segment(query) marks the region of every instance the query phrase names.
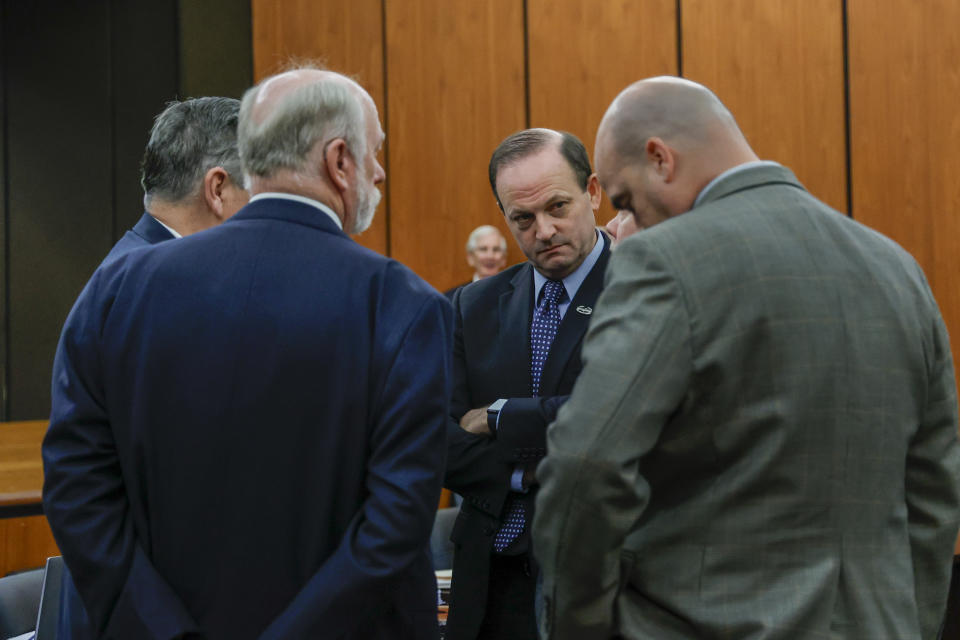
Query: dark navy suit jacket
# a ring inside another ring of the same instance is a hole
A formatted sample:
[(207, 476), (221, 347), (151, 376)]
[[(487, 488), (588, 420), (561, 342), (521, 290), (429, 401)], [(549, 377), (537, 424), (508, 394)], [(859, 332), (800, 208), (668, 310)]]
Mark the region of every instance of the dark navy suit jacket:
[[(534, 304), (533, 267), (527, 262), (458, 289), (454, 297), (455, 332), (454, 353), (454, 388), (448, 432), (448, 462), (445, 485), (465, 498), (451, 536), (455, 546), (452, 599), (446, 638), (475, 638), (484, 614), (493, 537), (500, 525), (501, 512), (510, 489), (511, 474), (518, 465), (535, 465), (546, 453), (545, 430), (572, 389), (582, 367), (579, 352), (590, 318), (586, 308), (592, 309), (603, 287), (604, 275), (609, 258), (609, 238), (600, 233), (604, 246), (600, 257), (579, 288), (563, 318), (543, 369), (540, 385), (540, 397), (531, 398), (529, 333)], [(501, 428), (496, 439), (470, 434), (459, 427), (459, 420), (468, 410), (487, 405), (500, 397), (510, 399), (500, 414)], [(508, 551), (523, 552), (529, 543), (529, 527)], [(532, 521), (535, 489), (525, 495), (528, 522)]]
[[(59, 637), (80, 640), (96, 638), (94, 630), (90, 628), (89, 620), (68, 568), (64, 567), (62, 574), (59, 623)], [(136, 249), (175, 238), (168, 230), (146, 211), (134, 226), (121, 237), (104, 259), (101, 264), (106, 264)]]
[(65, 325), (55, 362), (51, 424), (44, 445), (46, 515), (96, 629), (110, 638), (173, 638), (195, 633), (206, 638), (435, 638), (437, 594), (427, 545), (441, 485), (450, 388), (451, 308), (444, 298), (400, 264), (358, 246), (316, 207), (278, 199), (254, 201), (220, 227), (118, 258), (99, 269), (78, 300)]
[(167, 229), (148, 213), (145, 212), (132, 229), (128, 230), (117, 242), (105, 258), (102, 264), (110, 262), (134, 249), (175, 238)]

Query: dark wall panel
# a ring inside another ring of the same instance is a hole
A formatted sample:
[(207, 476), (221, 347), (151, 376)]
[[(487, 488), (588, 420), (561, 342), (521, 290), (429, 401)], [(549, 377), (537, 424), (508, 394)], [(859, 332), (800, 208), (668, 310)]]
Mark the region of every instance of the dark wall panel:
[(155, 115), (163, 109), (166, 103), (178, 97), (178, 54), (177, 39), (178, 21), (176, 0), (154, 0), (148, 3), (113, 2), (111, 20), (111, 74), (113, 145), (113, 171), (114, 207), (113, 238), (117, 239), (138, 220), (143, 211), (139, 166)]
[[(179, 0), (180, 64), (180, 91), (182, 97), (219, 96), (239, 98), (252, 85), (251, 0)], [(138, 6), (137, 12), (144, 13)], [(137, 5), (150, 3), (130, 3)]]
[(110, 3), (102, 0), (95, 2), (6, 2), (4, 45), (7, 81), (8, 219), (9, 350), (7, 363), (9, 375), (8, 418), (13, 419), (42, 418), (49, 414), (48, 384), (58, 332), (76, 295), (111, 245), (111, 217), (113, 194), (111, 178), (110, 31)]
[(7, 388), (7, 305), (6, 262), (7, 258), (6, 237), (7, 215), (6, 180), (6, 72), (5, 43), (7, 39), (5, 31), (5, 2), (0, 2), (0, 420), (7, 420), (6, 402)]

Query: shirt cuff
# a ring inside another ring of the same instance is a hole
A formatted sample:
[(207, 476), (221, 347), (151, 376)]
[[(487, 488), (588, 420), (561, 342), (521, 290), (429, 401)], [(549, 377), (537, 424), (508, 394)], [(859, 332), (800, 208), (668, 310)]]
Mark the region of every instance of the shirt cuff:
[(523, 480), (525, 468), (521, 466), (517, 466), (514, 470), (511, 476), (511, 491), (522, 493), (527, 493), (529, 489), (523, 485)]

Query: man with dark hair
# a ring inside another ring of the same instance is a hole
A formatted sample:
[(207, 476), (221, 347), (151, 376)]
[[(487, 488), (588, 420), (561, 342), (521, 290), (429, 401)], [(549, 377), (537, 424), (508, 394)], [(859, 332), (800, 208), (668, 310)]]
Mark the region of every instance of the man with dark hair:
[(375, 158), (384, 138), (374, 101), (358, 84), (335, 72), (300, 69), (267, 78), (243, 96), (237, 143), (253, 197), (242, 210), (217, 228), (121, 256), (97, 270), (67, 319), (55, 359), (50, 426), (43, 444), (45, 513), (99, 637), (241, 639), (330, 638), (364, 640), (437, 638), (436, 583), (429, 555), (429, 536), (441, 489), (449, 396), (453, 322), (448, 301), (405, 267), (358, 245), (347, 234), (363, 231), (373, 219), (385, 173)]
[(615, 98), (599, 126), (595, 151), (598, 177), (616, 210), (628, 213), (640, 230), (624, 240), (613, 254), (603, 294), (583, 347), (584, 371), (548, 433), (549, 454), (536, 471), (541, 484), (533, 533), (536, 553), (543, 570), (543, 639), (610, 638), (676, 640), (692, 638), (936, 640), (942, 623), (960, 514), (960, 450), (954, 370), (946, 327), (917, 261), (893, 241), (826, 206), (807, 192), (788, 168), (757, 158), (728, 109), (705, 86), (677, 77), (659, 77), (636, 82)]
[(461, 289), (453, 298), (456, 325), (454, 357), (455, 383), (449, 428), (446, 486), (465, 497), (451, 537), (455, 545), (453, 580), (447, 636), (450, 640), (534, 638), (536, 633), (534, 605), (538, 571), (530, 552), (529, 533), (536, 487), (531, 481), (533, 467), (545, 453), (545, 428), (570, 390), (580, 370), (579, 346), (603, 283), (610, 242), (595, 229), (595, 214), (600, 202), (600, 188), (582, 143), (570, 134), (544, 129), (529, 129), (509, 136), (495, 149), (488, 168), (492, 190), (513, 235), (528, 261)]
[(219, 224), (231, 216), (248, 201), (249, 196), (243, 186), (237, 143), (237, 121), (240, 103), (237, 99), (218, 97), (203, 97), (170, 104), (156, 117), (141, 165), (141, 184), (144, 190), (145, 212), (135, 226), (116, 243), (104, 261), (110, 261), (134, 248), (188, 235)]

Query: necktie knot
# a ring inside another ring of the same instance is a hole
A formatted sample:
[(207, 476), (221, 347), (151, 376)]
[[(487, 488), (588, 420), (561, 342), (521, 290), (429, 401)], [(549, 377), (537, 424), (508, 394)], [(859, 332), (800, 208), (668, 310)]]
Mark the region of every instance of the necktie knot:
[(565, 290), (562, 281), (556, 280), (547, 280), (542, 288), (541, 297), (541, 305), (552, 304), (558, 304)]

